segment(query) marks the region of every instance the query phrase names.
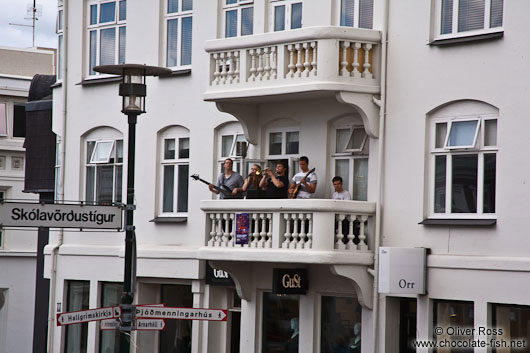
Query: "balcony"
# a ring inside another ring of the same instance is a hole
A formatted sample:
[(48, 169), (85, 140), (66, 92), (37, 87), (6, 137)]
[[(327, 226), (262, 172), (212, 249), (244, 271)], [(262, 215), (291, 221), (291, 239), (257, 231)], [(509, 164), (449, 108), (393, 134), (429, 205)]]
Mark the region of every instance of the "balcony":
[(248, 141), (252, 143), (257, 143), (256, 129), (259, 118), (258, 105), (296, 99), (333, 98), (339, 104), (347, 104), (361, 114), (368, 134), (373, 137), (378, 136), (378, 109), (373, 102), (373, 95), (380, 94), (381, 36), (380, 31), (340, 27), (310, 27), (301, 29), (206, 41), (206, 50), (210, 57), (209, 83), (204, 96), (204, 100), (216, 102), (218, 109), (231, 114), (241, 121)]
[[(204, 212), (206, 224), (205, 245), (199, 251), (199, 258), (207, 260), (297, 263), (344, 264), (371, 265), (373, 261), (373, 223), (375, 219), (375, 204), (370, 202), (316, 199), (312, 200), (227, 200), (201, 201), (201, 208)], [(247, 245), (236, 244), (235, 229), (235, 216), (239, 213), (248, 213), (250, 220), (249, 240)]]

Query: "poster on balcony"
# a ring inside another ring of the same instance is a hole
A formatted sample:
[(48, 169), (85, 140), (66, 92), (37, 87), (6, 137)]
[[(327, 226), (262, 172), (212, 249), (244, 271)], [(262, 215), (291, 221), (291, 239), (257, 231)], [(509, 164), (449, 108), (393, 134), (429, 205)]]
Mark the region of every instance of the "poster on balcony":
[(249, 214), (247, 213), (239, 213), (241, 214), (236, 214), (236, 244), (248, 244), (249, 234), (250, 229), (249, 228), (250, 223)]

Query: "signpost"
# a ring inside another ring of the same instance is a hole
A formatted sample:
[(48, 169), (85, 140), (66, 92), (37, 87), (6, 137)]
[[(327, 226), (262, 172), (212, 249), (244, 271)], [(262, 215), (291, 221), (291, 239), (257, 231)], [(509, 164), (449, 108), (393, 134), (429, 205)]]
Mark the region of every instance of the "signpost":
[(7, 227), (34, 227), (63, 228), (100, 229), (107, 229), (122, 230), (122, 216), (123, 212), (122, 207), (117, 205), (103, 206), (76, 204), (44, 204), (17, 202), (2, 202), (0, 205), (0, 226)]
[(217, 321), (227, 321), (227, 309), (215, 309), (193, 308), (165, 307), (157, 307), (138, 305), (136, 308), (136, 317), (139, 318), (167, 319), (188, 320)]
[[(145, 330), (149, 331), (160, 330), (164, 330), (166, 324), (164, 319), (136, 319), (136, 330)], [(118, 319), (109, 319), (107, 320), (102, 320), (100, 324), (100, 330), (113, 330), (118, 329), (120, 324)]]
[(114, 318), (118, 318), (121, 314), (121, 310), (119, 306), (112, 307), (108, 307), (92, 309), (81, 311), (61, 313), (57, 313), (57, 326), (62, 326), (81, 323), (93, 321), (97, 321)]

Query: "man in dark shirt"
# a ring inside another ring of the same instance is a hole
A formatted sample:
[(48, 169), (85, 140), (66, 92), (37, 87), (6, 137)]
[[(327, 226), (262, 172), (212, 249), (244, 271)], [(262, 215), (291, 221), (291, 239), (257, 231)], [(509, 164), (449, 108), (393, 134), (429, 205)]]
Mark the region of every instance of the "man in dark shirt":
[(287, 190), (289, 185), (289, 181), (286, 175), (285, 177), (286, 169), (284, 163), (280, 161), (276, 164), (276, 168), (275, 168), (277, 176), (268, 168), (265, 171), (266, 176), (262, 178), (259, 185), (262, 189), (266, 191), (266, 199), (274, 199), (287, 198)]

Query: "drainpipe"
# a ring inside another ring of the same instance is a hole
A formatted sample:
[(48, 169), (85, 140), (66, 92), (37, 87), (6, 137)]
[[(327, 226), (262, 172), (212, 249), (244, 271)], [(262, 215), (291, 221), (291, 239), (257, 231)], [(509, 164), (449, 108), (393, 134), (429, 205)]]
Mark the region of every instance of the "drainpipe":
[[(67, 130), (67, 90), (68, 86), (67, 82), (68, 44), (68, 0), (64, 0), (63, 5), (63, 53), (62, 62), (63, 64), (61, 68), (62, 72), (62, 108), (61, 112), (62, 124), (62, 133), (59, 153), (60, 157), (60, 178), (58, 188), (58, 200), (64, 200), (65, 161), (65, 149)], [(63, 228), (59, 228), (57, 240), (51, 251), (50, 295), (48, 325), (48, 353), (54, 353), (54, 337), (56, 325), (55, 318), (56, 289), (57, 277), (57, 260), (59, 248), (63, 244), (64, 234)]]
[(387, 66), (387, 37), (389, 13), (389, 0), (385, 0), (383, 9), (384, 17), (382, 33), (381, 64), (381, 95), (380, 100), (374, 99), (374, 103), (380, 107), (379, 135), (378, 168), (377, 184), (378, 192), (376, 204), (376, 217), (374, 247), (374, 264), (373, 275), (374, 275), (373, 290), (373, 352), (377, 353), (379, 345), (378, 343), (379, 323), (379, 302), (378, 283), (379, 273), (378, 269), (379, 263), (379, 249), (381, 242), (381, 214), (383, 198), (383, 184), (384, 180), (383, 176), (384, 160), (385, 123), (386, 113), (386, 86), (387, 74), (386, 70)]

